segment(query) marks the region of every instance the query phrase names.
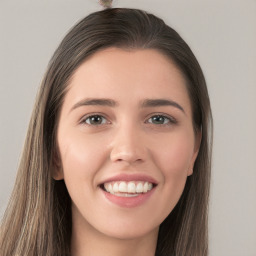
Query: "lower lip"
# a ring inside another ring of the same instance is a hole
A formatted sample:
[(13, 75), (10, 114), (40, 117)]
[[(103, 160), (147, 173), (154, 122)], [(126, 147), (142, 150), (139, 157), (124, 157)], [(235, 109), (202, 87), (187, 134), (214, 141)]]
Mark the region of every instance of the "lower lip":
[(103, 190), (102, 190), (106, 198), (111, 202), (121, 207), (123, 207), (130, 208), (139, 206), (145, 203), (155, 191), (155, 188), (153, 188), (153, 189), (146, 193), (142, 193), (137, 196), (133, 197), (123, 197), (117, 196), (113, 194), (107, 192)]

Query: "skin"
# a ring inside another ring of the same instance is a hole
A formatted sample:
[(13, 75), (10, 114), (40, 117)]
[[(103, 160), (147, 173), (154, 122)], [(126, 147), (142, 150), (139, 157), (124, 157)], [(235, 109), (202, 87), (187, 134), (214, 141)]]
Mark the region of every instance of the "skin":
[[(154, 255), (156, 245), (159, 226), (172, 210), (177, 203), (183, 191), (187, 177), (192, 174), (193, 166), (197, 155), (200, 142), (200, 135), (193, 132), (191, 106), (184, 79), (181, 73), (171, 60), (156, 50), (149, 49), (143, 50), (128, 50), (113, 48), (109, 48), (98, 52), (85, 61), (75, 72), (70, 83), (61, 111), (57, 134), (57, 138), (60, 155), (60, 160), (53, 177), (58, 180), (63, 178), (72, 200), (72, 216), (73, 226), (71, 246), (73, 256), (88, 255), (141, 255)], [(157, 185), (149, 199), (139, 206), (128, 208), (114, 204), (106, 199), (99, 185), (105, 180), (116, 175), (123, 174), (145, 174), (157, 180)], [(169, 99), (180, 105), (183, 111), (176, 106), (158, 106), (142, 107), (140, 103), (147, 99)], [(83, 100), (89, 98), (111, 99), (116, 102), (116, 106), (92, 105), (82, 105)], [(165, 115), (163, 124), (154, 121), (151, 116)], [(98, 123), (92, 123), (91, 115), (98, 115), (103, 116)]]

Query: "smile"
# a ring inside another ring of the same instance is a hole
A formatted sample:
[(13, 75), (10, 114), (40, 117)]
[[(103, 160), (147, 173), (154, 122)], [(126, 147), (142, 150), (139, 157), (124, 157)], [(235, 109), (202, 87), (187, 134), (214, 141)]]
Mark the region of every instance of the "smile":
[(116, 181), (112, 182), (108, 182), (103, 184), (103, 189), (107, 192), (116, 196), (123, 197), (133, 197), (138, 196), (143, 193), (146, 193), (152, 189), (154, 185), (152, 183), (145, 181), (128, 181), (130, 182), (122, 181)]
[(125, 173), (110, 177), (103, 181), (99, 185), (100, 190), (102, 191), (104, 196), (107, 201), (116, 205), (120, 207), (131, 208), (141, 206), (149, 200), (155, 192), (159, 182), (152, 177), (141, 173), (133, 174), (123, 174)]

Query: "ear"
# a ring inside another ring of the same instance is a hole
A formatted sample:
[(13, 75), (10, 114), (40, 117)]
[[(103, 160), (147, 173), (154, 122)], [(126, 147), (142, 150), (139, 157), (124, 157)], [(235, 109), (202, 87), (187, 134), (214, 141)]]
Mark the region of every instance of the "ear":
[(53, 155), (52, 162), (52, 178), (56, 180), (63, 180), (64, 178), (63, 168), (62, 167), (61, 160), (58, 153), (55, 151)]
[(194, 151), (190, 164), (188, 171), (188, 176), (192, 175), (193, 173), (194, 164), (198, 155), (198, 154), (200, 148), (202, 136), (202, 134), (201, 130), (200, 130), (196, 132), (195, 136), (195, 140)]

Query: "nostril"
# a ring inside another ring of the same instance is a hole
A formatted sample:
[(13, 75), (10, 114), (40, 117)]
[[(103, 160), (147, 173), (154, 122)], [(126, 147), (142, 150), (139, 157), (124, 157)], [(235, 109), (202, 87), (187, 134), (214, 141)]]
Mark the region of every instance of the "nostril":
[(139, 162), (143, 161), (143, 160), (146, 156), (145, 150), (139, 146), (136, 146), (128, 145), (128, 142), (127, 145), (123, 145), (117, 146), (119, 145), (114, 146), (110, 154), (110, 158), (112, 162), (120, 162), (122, 161), (130, 163)]

